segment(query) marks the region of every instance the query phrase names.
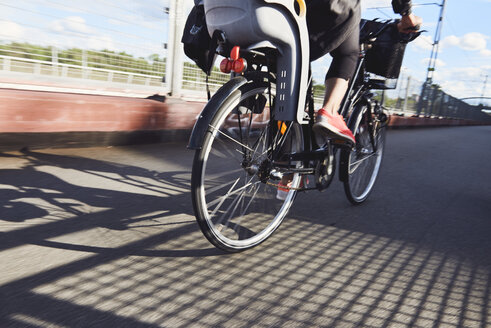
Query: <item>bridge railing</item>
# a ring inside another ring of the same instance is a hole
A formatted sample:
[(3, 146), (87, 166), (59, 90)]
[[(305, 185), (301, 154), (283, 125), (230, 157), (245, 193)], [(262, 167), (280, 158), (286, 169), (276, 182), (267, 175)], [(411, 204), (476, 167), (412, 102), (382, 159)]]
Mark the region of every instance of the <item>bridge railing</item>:
[(403, 75), (399, 79), (397, 89), (386, 93), (386, 97), (384, 97), (384, 106), (389, 109), (392, 114), (404, 116), (412, 116), (441, 119), (458, 119), (491, 122), (491, 116), (485, 114), (480, 106), (473, 106), (446, 93), (437, 85), (427, 85), (411, 76)]
[[(182, 89), (189, 91), (206, 91), (206, 76), (203, 71), (193, 64), (189, 63), (184, 63), (184, 68), (182, 84)], [(214, 69), (208, 79), (208, 84), (211, 91), (214, 92), (230, 79), (230, 75), (228, 74), (221, 73), (218, 69)], [(321, 108), (323, 101), (323, 95), (317, 93), (314, 97), (315, 108)]]
[[(18, 46), (13, 50), (0, 46), (0, 71), (22, 73), (34, 76), (48, 76), (65, 79), (78, 79), (104, 82), (115, 87), (123, 85), (134, 85), (152, 87), (154, 92), (156, 88), (161, 88), (163, 94), (168, 88), (165, 82), (166, 66), (166, 58), (149, 60), (116, 53), (78, 50), (62, 50), (51, 47), (44, 52), (34, 52), (30, 45)], [(462, 119), (489, 122), (491, 118), (479, 109), (445, 93), (436, 86), (427, 86), (421, 93), (422, 83), (409, 77), (400, 79), (398, 88), (390, 93), (391, 97), (385, 97), (385, 106), (394, 114), (408, 116), (420, 116), (436, 118)], [(184, 94), (192, 95), (202, 100), (206, 100), (206, 75), (194, 64), (187, 62), (183, 62), (183, 73), (181, 88)], [(222, 73), (215, 67), (208, 79), (208, 84), (211, 92), (215, 92), (218, 88), (228, 81), (230, 75)], [(315, 94), (314, 100), (316, 108), (321, 108), (323, 99), (323, 94)]]
[(151, 86), (162, 86), (162, 76), (156, 75), (154, 71), (149, 74), (134, 73), (115, 69), (109, 69), (90, 67), (84, 67), (75, 65), (60, 63), (54, 64), (50, 62), (39, 60), (6, 56), (0, 55), (0, 66), (3, 71), (23, 73), (37, 75), (44, 75), (68, 78), (75, 78), (118, 83), (135, 84)]

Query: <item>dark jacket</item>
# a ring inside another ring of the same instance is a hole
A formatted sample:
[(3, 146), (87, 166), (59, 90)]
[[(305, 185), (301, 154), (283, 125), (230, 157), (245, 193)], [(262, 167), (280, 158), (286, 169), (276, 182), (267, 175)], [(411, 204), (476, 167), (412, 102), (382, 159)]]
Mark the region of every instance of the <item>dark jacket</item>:
[[(306, 0), (307, 6), (307, 22), (309, 30), (310, 42), (310, 55), (311, 61), (315, 60), (337, 48), (352, 32), (354, 28), (359, 28), (360, 16), (360, 0)], [(392, 5), (395, 13), (404, 14), (410, 12), (411, 6), (411, 0), (392, 0)]]

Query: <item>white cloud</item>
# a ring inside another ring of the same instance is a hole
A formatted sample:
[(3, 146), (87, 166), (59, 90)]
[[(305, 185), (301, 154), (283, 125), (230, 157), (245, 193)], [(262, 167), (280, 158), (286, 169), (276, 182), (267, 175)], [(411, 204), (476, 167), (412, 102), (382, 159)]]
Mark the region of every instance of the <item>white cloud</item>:
[(478, 95), (481, 95), (485, 75), (491, 75), (491, 65), (484, 65), (477, 67), (470, 66), (468, 67), (456, 67), (448, 66), (442, 69), (435, 71), (434, 81), (442, 86), (443, 90), (453, 96), (459, 98)]
[[(447, 65), (443, 60), (437, 59), (436, 60), (436, 67), (443, 67)], [(430, 62), (430, 58), (425, 58), (421, 60), (421, 62), (423, 65), (428, 66), (429, 62)]]
[(101, 49), (112, 50), (117, 50), (117, 47), (116, 47), (112, 38), (108, 36), (99, 36), (97, 37), (90, 37), (87, 41), (87, 48), (92, 49), (103, 50)]
[(433, 41), (431, 37), (427, 35), (420, 35), (417, 39), (410, 43), (409, 45), (416, 48), (417, 49), (427, 51), (432, 49)]
[(472, 66), (466, 67), (455, 67), (449, 68), (435, 72), (442, 80), (454, 81), (465, 80), (479, 80), (481, 75), (487, 71), (491, 68), (488, 66), (482, 66), (478, 67)]
[(442, 47), (446, 47), (459, 46), (460, 42), (460, 38), (454, 35), (452, 35), (443, 39), (441, 42)]
[(453, 97), (462, 98), (471, 95), (475, 95), (479, 94), (479, 88), (480, 87), (475, 84), (471, 84), (467, 82), (461, 81), (455, 81), (451, 82), (447, 81), (444, 81), (441, 85), (442, 89), (447, 93), (453, 96)]
[(460, 45), (463, 49), (468, 50), (482, 50), (486, 48), (486, 39), (488, 39), (488, 37), (480, 33), (474, 32), (475, 33), (470, 33), (463, 36), (461, 39)]
[(480, 55), (484, 57), (491, 57), (491, 50), (487, 49), (484, 49), (480, 51)]
[(122, 21), (124, 20), (114, 19), (107, 19), (107, 22), (112, 25), (119, 26), (129, 25), (128, 24), (128, 22)]
[(389, 0), (363, 0), (365, 1), (361, 1), (362, 10), (364, 10), (368, 8), (379, 7), (390, 7), (391, 5), (391, 1)]
[(53, 21), (50, 26), (52, 30), (59, 33), (68, 32), (87, 34), (93, 33), (94, 31), (86, 25), (86, 22), (84, 18), (77, 16), (68, 16), (68, 17), (61, 19)]
[(50, 36), (45, 42), (49, 44), (56, 40), (58, 44), (63, 44), (63, 46), (69, 48), (73, 47), (98, 50), (106, 49), (109, 50), (118, 50), (112, 37), (102, 33), (94, 28), (88, 26), (84, 18), (77, 16), (69, 16), (62, 19), (56, 20), (50, 23), (50, 30), (55, 33), (56, 37)]
[(441, 44), (443, 48), (453, 47), (455, 46), (468, 51), (480, 51), (486, 49), (488, 36), (477, 32), (471, 32), (473, 33), (468, 33), (461, 37), (453, 35), (447, 37), (442, 40)]
[(25, 33), (25, 28), (24, 28), (18, 24), (10, 21), (0, 21), (0, 35), (1, 39), (7, 40), (10, 41), (16, 41), (20, 40), (24, 37)]
[[(34, 4), (27, 0), (15, 0), (20, 2), (19, 7), (28, 6), (34, 11), (16, 11), (0, 10), (0, 40), (26, 42), (33, 44), (47, 46), (55, 46), (61, 48), (80, 48), (96, 50), (108, 49), (126, 52), (136, 56), (145, 57), (153, 53), (165, 53), (162, 47), (167, 38), (167, 17), (162, 9), (169, 6), (169, 0), (120, 0), (116, 2), (110, 1), (88, 0), (68, 0), (64, 2), (47, 0), (36, 0)], [(185, 0), (186, 3), (194, 1)], [(50, 14), (44, 16), (45, 12)]]

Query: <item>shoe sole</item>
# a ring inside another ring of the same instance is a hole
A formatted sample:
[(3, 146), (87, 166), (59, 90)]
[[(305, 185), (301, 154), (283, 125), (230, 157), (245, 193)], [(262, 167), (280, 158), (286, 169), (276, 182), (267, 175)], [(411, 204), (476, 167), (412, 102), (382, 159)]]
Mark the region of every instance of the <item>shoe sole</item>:
[(316, 135), (322, 136), (331, 139), (339, 139), (351, 143), (349, 144), (354, 144), (354, 141), (350, 138), (339, 132), (337, 132), (337, 129), (333, 126), (328, 123), (324, 122), (318, 122), (313, 125), (313, 130)]

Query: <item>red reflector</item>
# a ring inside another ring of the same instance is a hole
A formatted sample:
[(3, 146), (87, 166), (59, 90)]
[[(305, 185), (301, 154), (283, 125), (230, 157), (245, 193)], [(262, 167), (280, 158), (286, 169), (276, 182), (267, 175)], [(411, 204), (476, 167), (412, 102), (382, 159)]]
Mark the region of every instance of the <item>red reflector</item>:
[(233, 71), (237, 73), (240, 73), (244, 71), (247, 65), (246, 66), (246, 62), (243, 58), (239, 58), (233, 62)]
[(232, 69), (232, 61), (230, 61), (230, 60), (226, 58), (222, 60), (220, 64), (220, 71), (224, 73), (230, 73)]
[(234, 46), (236, 47), (233, 47), (230, 54), (230, 58), (235, 61), (236, 59), (237, 61), (240, 57), (240, 47), (238, 46)]

